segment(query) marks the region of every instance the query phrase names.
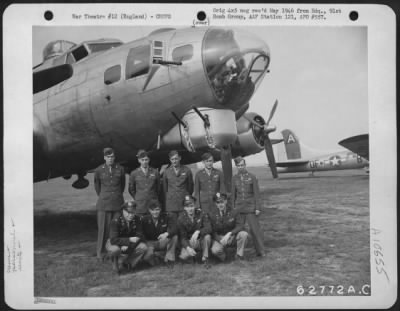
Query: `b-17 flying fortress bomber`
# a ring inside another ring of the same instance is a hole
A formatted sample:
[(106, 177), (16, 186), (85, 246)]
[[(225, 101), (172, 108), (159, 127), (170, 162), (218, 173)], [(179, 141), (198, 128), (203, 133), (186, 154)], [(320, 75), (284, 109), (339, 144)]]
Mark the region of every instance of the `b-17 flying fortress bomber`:
[(138, 166), (135, 157), (138, 150), (144, 148), (151, 151), (152, 165), (159, 168), (168, 162), (168, 152), (172, 149), (180, 149), (183, 163), (197, 163), (203, 151), (211, 151), (215, 158), (223, 163), (225, 182), (229, 185), (232, 174), (232, 156), (245, 156), (257, 153), (265, 149), (273, 175), (277, 177), (271, 145), (282, 140), (271, 140), (267, 135), (276, 129), (269, 124), (277, 105), (276, 101), (267, 123), (262, 116), (247, 111), (250, 100), (268, 71), (270, 60), (270, 51), (267, 44), (252, 34), (244, 31), (224, 28), (202, 27), (182, 29), (167, 28), (157, 30), (140, 39), (127, 43), (112, 39), (102, 39), (83, 42), (79, 44), (61, 40), (53, 41), (46, 46), (43, 52), (43, 62), (33, 68), (34, 126), (34, 182), (62, 176), (67, 179), (76, 174), (79, 178), (72, 184), (76, 188), (84, 188), (89, 185), (84, 176), (104, 161), (98, 151), (108, 146), (115, 149), (120, 163), (128, 172)]

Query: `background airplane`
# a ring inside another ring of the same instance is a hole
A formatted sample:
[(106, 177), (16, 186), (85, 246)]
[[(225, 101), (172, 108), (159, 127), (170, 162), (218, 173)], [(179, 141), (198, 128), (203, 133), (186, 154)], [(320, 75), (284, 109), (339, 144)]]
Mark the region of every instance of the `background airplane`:
[(165, 28), (154, 31), (147, 36), (125, 44), (119, 40), (103, 39), (87, 41), (77, 44), (62, 40), (51, 41), (43, 50), (43, 62), (33, 68), (34, 127), (33, 131), (34, 151), (34, 182), (62, 176), (68, 180), (75, 173), (79, 178), (71, 185), (76, 188), (85, 188), (90, 183), (83, 176), (103, 162), (102, 149), (107, 146), (115, 148), (118, 162), (127, 168), (127, 172), (138, 166), (135, 155), (139, 149), (151, 150), (152, 165), (159, 168), (168, 162), (168, 152), (172, 149), (180, 150), (184, 163), (197, 163), (203, 151), (211, 151), (217, 159), (222, 161), (225, 179), (228, 189), (232, 174), (232, 156), (255, 154), (265, 149), (274, 178), (277, 176), (272, 145), (281, 140), (272, 140), (267, 136), (277, 128), (269, 125), (277, 106), (276, 101), (266, 122), (259, 114), (248, 112), (249, 101), (267, 72), (270, 62), (270, 52), (267, 44), (254, 35), (245, 31), (210, 27), (182, 29)]
[(339, 144), (349, 150), (341, 150), (327, 154), (320, 151), (313, 150), (301, 143), (298, 137), (290, 129), (286, 129), (281, 132), (283, 137), (283, 144), (277, 145), (277, 160), (276, 164), (278, 173), (311, 172), (312, 174), (317, 171), (323, 171), (365, 168), (368, 173), (369, 161), (369, 143), (368, 134), (366, 134), (350, 137), (339, 142)]

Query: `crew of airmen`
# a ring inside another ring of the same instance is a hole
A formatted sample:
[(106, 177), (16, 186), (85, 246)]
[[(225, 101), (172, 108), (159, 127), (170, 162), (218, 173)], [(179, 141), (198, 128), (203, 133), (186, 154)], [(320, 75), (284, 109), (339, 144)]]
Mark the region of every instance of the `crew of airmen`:
[[(141, 150), (136, 154), (140, 166), (130, 173), (128, 190), (133, 199), (124, 202), (123, 195), (125, 187), (125, 173), (123, 167), (115, 163), (115, 153), (110, 147), (103, 150), (105, 163), (99, 166), (95, 171), (94, 179), (95, 189), (98, 195), (97, 208), (98, 236), (97, 247), (97, 257), (103, 259), (107, 257), (111, 259), (115, 271), (119, 273), (123, 270), (132, 270), (139, 262), (144, 261), (153, 266), (162, 263), (173, 268), (177, 255), (182, 262), (202, 262), (206, 268), (210, 268), (210, 254), (223, 261), (227, 258), (226, 247), (236, 246), (235, 260), (244, 260), (244, 251), (248, 236), (244, 226), (247, 222), (257, 256), (264, 256), (263, 234), (257, 219), (260, 212), (259, 189), (257, 178), (246, 170), (246, 162), (241, 156), (234, 159), (239, 172), (232, 178), (231, 205), (226, 192), (222, 172), (213, 167), (214, 161), (212, 153), (205, 153), (202, 157), (204, 168), (197, 172), (194, 179), (191, 170), (180, 163), (181, 157), (175, 149), (169, 153), (170, 166), (165, 170), (161, 182), (158, 170), (150, 167), (150, 159), (147, 151)], [(160, 202), (163, 198), (165, 203), (164, 210)]]

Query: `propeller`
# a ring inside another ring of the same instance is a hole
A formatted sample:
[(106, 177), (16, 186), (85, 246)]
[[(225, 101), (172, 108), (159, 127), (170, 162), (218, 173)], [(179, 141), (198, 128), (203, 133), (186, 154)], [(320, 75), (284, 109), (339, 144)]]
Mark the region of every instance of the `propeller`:
[(278, 176), (275, 159), (274, 155), (271, 141), (268, 135), (277, 128), (268, 128), (270, 122), (275, 113), (278, 104), (278, 100), (276, 100), (272, 108), (266, 123), (261, 119), (257, 120), (256, 118), (252, 119), (244, 115), (247, 120), (252, 124), (260, 130), (256, 131), (257, 135), (263, 143), (265, 152), (266, 154), (273, 178), (277, 178)]
[(276, 100), (271, 110), (270, 115), (267, 121), (265, 126), (267, 127), (272, 118), (275, 113), (278, 103), (278, 100)]

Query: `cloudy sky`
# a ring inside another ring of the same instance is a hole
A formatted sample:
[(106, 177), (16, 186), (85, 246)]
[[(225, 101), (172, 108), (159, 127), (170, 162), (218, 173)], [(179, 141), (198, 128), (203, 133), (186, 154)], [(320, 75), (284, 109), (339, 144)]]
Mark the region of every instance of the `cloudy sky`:
[[(251, 100), (249, 111), (254, 111), (267, 118), (275, 99), (279, 99), (279, 105), (272, 122), (279, 130), (271, 136), (280, 137), (279, 131), (288, 128), (292, 129), (304, 144), (323, 153), (340, 149), (337, 142), (347, 137), (368, 132), (367, 27), (270, 26), (245, 28), (249, 31), (255, 33), (269, 45), (271, 52), (270, 73), (266, 75), (256, 93)], [(128, 42), (144, 36), (156, 28), (152, 27), (110, 27), (89, 26), (85, 27), (33, 27), (33, 65), (42, 62), (42, 50), (48, 42), (58, 39), (68, 40), (77, 43), (85, 40), (103, 38), (116, 38)], [(251, 157), (250, 161), (259, 163), (264, 161), (265, 157), (262, 153)]]

